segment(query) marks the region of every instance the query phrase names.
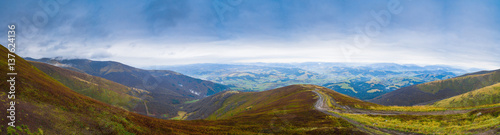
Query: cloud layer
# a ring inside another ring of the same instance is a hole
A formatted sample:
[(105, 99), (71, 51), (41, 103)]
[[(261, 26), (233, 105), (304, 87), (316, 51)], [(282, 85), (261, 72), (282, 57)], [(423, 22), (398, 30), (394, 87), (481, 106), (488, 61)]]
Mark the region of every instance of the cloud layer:
[[(341, 62), (385, 62), (408, 63), (425, 65), (438, 64), (495, 69), (500, 68), (500, 2), (494, 0), (486, 1), (474, 1), (460, 0), (456, 1), (406, 0), (369, 1), (359, 0), (317, 0), (313, 1), (293, 0), (169, 0), (127, 1), (119, 0), (95, 1), (51, 0), (31, 1), (0, 1), (0, 27), (16, 23), (18, 30), (18, 52), (21, 56), (38, 58), (45, 57), (87, 58), (97, 60), (113, 60), (136, 66), (164, 65), (202, 63), (263, 62), (304, 62), (308, 61)], [(380, 18), (387, 20), (387, 25), (381, 25), (373, 14), (389, 11), (390, 17), (384, 16)], [(402, 11), (396, 14), (388, 10), (395, 5)], [(1, 27), (0, 37), (6, 37), (7, 27)], [(367, 36), (370, 40), (360, 45), (360, 36)], [(8, 40), (1, 40), (1, 44), (5, 45)], [(28, 32), (34, 29), (38, 31)]]

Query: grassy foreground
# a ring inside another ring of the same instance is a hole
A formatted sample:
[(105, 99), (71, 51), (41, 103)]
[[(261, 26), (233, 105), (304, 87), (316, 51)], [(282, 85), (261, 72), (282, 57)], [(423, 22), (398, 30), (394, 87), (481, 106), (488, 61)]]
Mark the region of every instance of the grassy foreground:
[[(331, 90), (314, 87), (319, 90), (318, 93), (333, 98), (331, 99), (326, 98), (325, 102), (331, 109), (338, 110), (344, 110), (339, 112), (335, 111), (329, 111), (348, 119), (356, 121), (366, 126), (383, 129), (393, 130), (397, 132), (409, 133), (432, 134), (474, 134), (484, 132), (492, 129), (496, 129), (500, 128), (500, 103), (466, 107), (451, 107), (421, 106), (385, 106), (363, 102), (346, 96)], [(403, 114), (398, 114), (398, 112), (413, 112), (415, 113)], [(437, 112), (435, 111), (444, 111), (448, 113)], [(465, 110), (461, 111), (455, 112), (455, 110)], [(356, 112), (355, 109), (361, 110)], [(349, 111), (354, 111), (354, 113)]]
[(375, 126), (376, 127), (414, 133), (431, 134), (475, 134), (482, 131), (485, 131), (491, 128), (500, 128), (500, 107), (490, 109), (474, 111), (466, 114), (444, 115), (378, 115), (360, 114), (338, 113), (340, 115), (367, 125)]

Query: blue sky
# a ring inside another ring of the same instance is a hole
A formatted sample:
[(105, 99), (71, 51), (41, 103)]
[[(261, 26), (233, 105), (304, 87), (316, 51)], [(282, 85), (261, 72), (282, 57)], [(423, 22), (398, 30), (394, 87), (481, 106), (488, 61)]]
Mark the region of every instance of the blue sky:
[[(276, 62), (389, 62), (425, 65), (438, 64), (489, 69), (500, 69), (500, 4), (498, 0), (455, 0), (451, 1), (423, 0), (380, 0), (376, 1), (354, 0), (160, 0), (138, 1), (114, 0), (98, 1), (60, 0), (0, 1), (1, 26), (16, 24), (18, 32), (17, 42), (18, 52), (21, 56), (38, 58), (47, 57), (84, 58), (96, 60), (112, 60), (135, 66), (170, 65), (200, 63)], [(0, 27), (0, 37), (6, 37), (7, 27)], [(4, 46), (8, 40), (0, 40)]]

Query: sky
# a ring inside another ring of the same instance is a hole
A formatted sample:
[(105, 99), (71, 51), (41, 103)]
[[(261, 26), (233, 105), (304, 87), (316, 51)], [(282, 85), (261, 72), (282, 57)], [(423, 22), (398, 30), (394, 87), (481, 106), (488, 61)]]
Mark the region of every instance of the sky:
[[(0, 2), (0, 26), (16, 25), (16, 53), (24, 57), (40, 58), (45, 57), (79, 58), (116, 61), (138, 67), (203, 63), (282, 62), (365, 62), (369, 63), (388, 62), (404, 64), (431, 65), (437, 64), (469, 68), (500, 69), (500, 0), (379, 0), (375, 1), (357, 0), (151, 0), (143, 1), (121, 0), (84, 1), (78, 0), (31, 0), (19, 1), (5, 0)], [(0, 43), (5, 46), (8, 42), (6, 36), (9, 27), (0, 27), (0, 37), (5, 37)]]

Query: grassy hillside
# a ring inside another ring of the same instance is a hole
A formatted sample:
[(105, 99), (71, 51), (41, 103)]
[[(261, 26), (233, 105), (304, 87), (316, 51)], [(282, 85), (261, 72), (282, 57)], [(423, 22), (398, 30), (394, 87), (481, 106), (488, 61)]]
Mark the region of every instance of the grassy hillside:
[(125, 86), (109, 80), (102, 78), (66, 69), (43, 63), (39, 62), (30, 61), (28, 62), (38, 69), (60, 82), (71, 89), (83, 95), (96, 99), (105, 103), (126, 109), (131, 110), (135, 108), (138, 103), (143, 103), (141, 98), (146, 99), (149, 97), (149, 92), (139, 89)]
[(27, 58), (29, 60), (47, 63), (54, 65), (65, 65), (60, 67), (62, 67), (80, 72), (84, 72), (88, 74), (101, 77), (130, 87), (134, 87), (161, 94), (166, 94), (174, 96), (192, 97), (190, 98), (208, 96), (227, 89), (227, 87), (223, 85), (186, 76), (179, 73), (167, 70), (145, 70), (129, 66), (118, 62), (110, 61), (95, 61), (84, 59), (67, 59), (63, 60), (59, 59), (50, 59), (46, 58), (38, 59)]
[(406, 106), (420, 104), (427, 104), (431, 103), (454, 96), (485, 87), (495, 84), (500, 82), (500, 69), (495, 71), (485, 72), (479, 72), (484, 74), (473, 73), (469, 75), (449, 79), (430, 82), (411, 86), (402, 88), (375, 98), (369, 101), (376, 103), (386, 105), (402, 105)]
[(441, 90), (447, 89), (451, 89), (460, 93), (464, 93), (473, 90), (485, 87), (500, 82), (500, 71), (494, 71), (496, 72), (491, 72), (483, 74), (473, 74), (471, 75), (443, 80), (436, 81), (429, 83), (425, 83), (417, 86), (420, 90), (429, 93), (435, 94)]
[(222, 107), (223, 104), (225, 100), (235, 94), (236, 94), (240, 93), (237, 91), (224, 91), (226, 92), (221, 92), (202, 99), (200, 100), (196, 100), (185, 102), (185, 103), (182, 107), (181, 111), (188, 112), (190, 113), (185, 117), (185, 119), (189, 120), (198, 119), (206, 119), (209, 115), (214, 113), (217, 110)]
[(132, 67), (121, 63), (110, 61), (94, 61), (83, 59), (71, 59), (67, 60), (42, 58), (43, 59), (35, 59), (27, 58), (30, 60), (42, 62), (60, 66), (64, 68), (104, 78), (108, 80), (113, 81), (126, 86), (145, 90), (150, 92), (147, 102), (144, 102), (135, 106), (133, 110), (142, 114), (148, 115), (160, 118), (171, 118), (163, 116), (174, 116), (178, 114), (177, 107), (176, 106), (185, 102), (205, 97), (227, 89), (226, 85), (223, 85), (186, 76), (176, 72), (165, 70), (144, 70)]
[(482, 88), (472, 91), (459, 95), (439, 101), (435, 103), (434, 102), (434, 106), (443, 107), (459, 107), (476, 106), (490, 104), (500, 103), (500, 83), (498, 83), (493, 85)]
[(322, 95), (327, 95), (333, 99), (330, 99), (326, 96), (325, 102), (332, 110), (330, 112), (341, 116), (338, 117), (345, 117), (346, 119), (353, 120), (366, 127), (393, 134), (475, 134), (479, 133), (490, 134), (500, 131), (500, 104), (490, 104), (465, 108), (451, 108), (428, 106), (412, 106), (408, 107), (398, 106), (384, 106), (358, 100), (331, 90), (317, 86), (314, 86), (317, 92)]
[(340, 115), (359, 122), (366, 125), (370, 125), (374, 127), (400, 131), (406, 134), (476, 134), (480, 133), (485, 134), (498, 134), (500, 131), (500, 107), (494, 107), (496, 108), (481, 109), (461, 114), (439, 115), (382, 115), (360, 114), (339, 113)]
[(314, 104), (318, 98), (317, 95), (310, 91), (314, 90), (311, 85), (293, 85), (267, 91), (259, 92), (244, 92), (236, 93), (225, 99), (222, 106), (208, 117), (209, 120), (233, 120), (238, 122), (243, 125), (255, 125), (253, 123), (259, 123), (271, 126), (271, 131), (265, 131), (268, 132), (278, 131), (289, 132), (293, 132), (312, 133), (316, 134), (321, 133), (337, 134), (348, 131), (355, 135), (361, 132), (353, 130), (354, 126), (339, 118), (330, 117), (327, 115), (314, 109)]

